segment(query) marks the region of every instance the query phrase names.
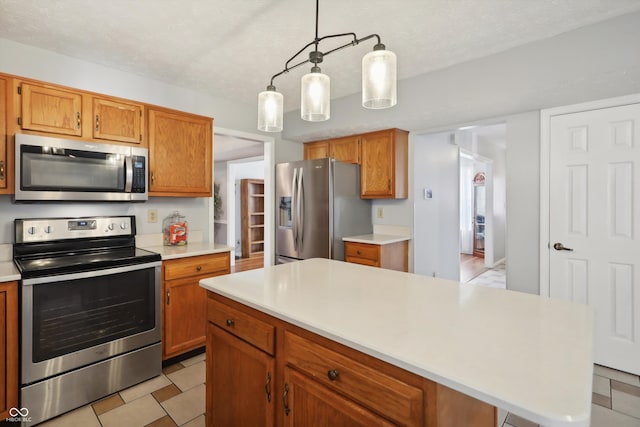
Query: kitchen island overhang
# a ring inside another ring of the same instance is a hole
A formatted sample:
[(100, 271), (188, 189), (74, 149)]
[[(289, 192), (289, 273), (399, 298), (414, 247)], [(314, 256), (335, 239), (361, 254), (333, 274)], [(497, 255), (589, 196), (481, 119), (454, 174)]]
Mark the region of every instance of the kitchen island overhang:
[(545, 426), (589, 426), (593, 362), (592, 335), (593, 313), (587, 306), (520, 293), (476, 286), (407, 273), (378, 269), (326, 259), (313, 259), (203, 280), (200, 285), (210, 291), (467, 395)]

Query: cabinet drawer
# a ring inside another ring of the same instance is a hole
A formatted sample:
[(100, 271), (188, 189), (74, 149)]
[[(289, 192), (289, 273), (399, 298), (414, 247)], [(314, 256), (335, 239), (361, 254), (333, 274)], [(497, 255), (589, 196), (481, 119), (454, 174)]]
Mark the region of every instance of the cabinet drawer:
[(306, 373), (321, 383), (343, 394), (361, 404), (385, 416), (402, 425), (409, 426), (423, 425), (422, 412), (423, 393), (422, 389), (415, 387), (322, 346), (285, 330), (284, 345), (287, 364)]
[(216, 273), (222, 274), (230, 272), (229, 252), (218, 254), (204, 255), (171, 260), (167, 260), (163, 262), (164, 272), (164, 280), (169, 280), (199, 275), (210, 275)]
[[(362, 258), (368, 259), (379, 263), (379, 251), (380, 247), (377, 245), (372, 245), (359, 243), (349, 242), (345, 242), (345, 254), (347, 257)], [(372, 265), (371, 263), (366, 265)]]
[(365, 258), (352, 257), (348, 256), (345, 259), (346, 262), (353, 263), (370, 266), (376, 267), (380, 267), (380, 264), (378, 260), (374, 260)]
[(271, 355), (274, 355), (274, 343), (275, 327), (244, 312), (235, 309), (217, 301), (212, 298), (208, 298), (207, 303), (207, 317), (209, 321)]

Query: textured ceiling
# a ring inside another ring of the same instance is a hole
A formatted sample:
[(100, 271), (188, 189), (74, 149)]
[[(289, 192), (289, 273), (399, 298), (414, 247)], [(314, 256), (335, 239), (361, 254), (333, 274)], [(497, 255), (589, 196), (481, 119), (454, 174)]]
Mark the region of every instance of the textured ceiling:
[[(0, 37), (35, 46), (173, 84), (198, 90), (217, 96), (255, 105), (258, 91), (264, 90), (271, 76), (282, 69), (286, 60), (314, 37), (314, 0), (123, 0), (94, 1), (80, 0), (0, 0)], [(377, 32), (388, 48), (397, 54), (399, 79), (405, 78), (481, 57), (640, 9), (640, 0), (323, 0), (320, 5), (319, 36), (352, 31), (360, 37)], [(361, 45), (335, 53), (325, 59), (321, 69), (332, 77), (332, 99), (361, 91), (361, 57), (373, 47), (372, 39)], [(299, 108), (299, 76), (309, 71), (305, 66), (275, 80), (275, 85), (285, 96), (285, 111)], [(337, 43), (328, 43), (320, 50), (326, 50)]]
[(216, 162), (242, 159), (263, 156), (264, 154), (264, 143), (216, 133), (214, 136), (214, 158)]

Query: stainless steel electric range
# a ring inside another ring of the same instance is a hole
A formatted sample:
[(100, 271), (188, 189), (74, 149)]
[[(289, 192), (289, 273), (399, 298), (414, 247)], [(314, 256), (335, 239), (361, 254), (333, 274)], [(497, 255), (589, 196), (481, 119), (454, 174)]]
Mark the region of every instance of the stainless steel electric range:
[(40, 422), (160, 374), (161, 370), (160, 255), (135, 247), (135, 217), (131, 216), (106, 217), (15, 219), (14, 261), (22, 276), (20, 296), (21, 302), (21, 406), (28, 409), (32, 424)]

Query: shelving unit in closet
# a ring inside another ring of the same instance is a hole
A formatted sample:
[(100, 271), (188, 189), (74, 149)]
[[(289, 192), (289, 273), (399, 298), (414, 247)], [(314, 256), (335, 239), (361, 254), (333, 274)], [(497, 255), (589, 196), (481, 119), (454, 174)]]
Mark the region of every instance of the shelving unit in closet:
[(242, 258), (247, 258), (257, 256), (262, 256), (264, 252), (264, 181), (261, 179), (241, 179), (241, 230), (242, 228), (241, 244)]

